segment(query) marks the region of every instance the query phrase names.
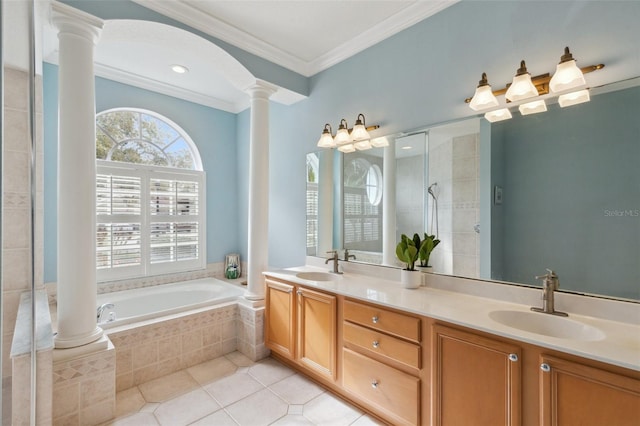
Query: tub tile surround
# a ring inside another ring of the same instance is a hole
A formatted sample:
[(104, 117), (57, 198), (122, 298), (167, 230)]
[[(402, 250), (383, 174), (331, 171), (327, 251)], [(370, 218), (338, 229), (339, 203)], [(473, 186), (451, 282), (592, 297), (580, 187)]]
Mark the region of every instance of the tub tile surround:
[(116, 354), (114, 345), (109, 340), (107, 349), (68, 359), (64, 359), (53, 362), (53, 403), (52, 416), (54, 425), (96, 425), (113, 418), (115, 413), (116, 390), (115, 386)]
[(167, 376), (162, 377), (118, 393), (117, 398), (116, 418), (103, 424), (103, 426), (144, 425), (205, 425), (210, 426), (239, 425), (284, 425), (288, 424), (305, 425), (378, 425), (376, 421), (358, 409), (343, 401), (274, 359), (268, 358), (255, 362), (239, 352), (233, 352), (226, 355)]

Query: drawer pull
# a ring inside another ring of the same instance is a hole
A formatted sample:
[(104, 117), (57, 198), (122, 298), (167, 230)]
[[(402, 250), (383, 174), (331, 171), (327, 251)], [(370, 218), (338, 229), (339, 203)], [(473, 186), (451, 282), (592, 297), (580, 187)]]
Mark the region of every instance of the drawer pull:
[(379, 346), (379, 342), (376, 340), (374, 340), (372, 344), (373, 348), (378, 348)]
[(372, 317), (372, 322), (375, 324), (377, 324), (379, 319), (377, 315)]
[(379, 381), (375, 380), (371, 383), (372, 388), (376, 389), (378, 386), (378, 382)]
[(510, 353), (508, 357), (510, 361), (515, 362), (519, 361), (518, 360), (518, 355), (514, 353)]
[(542, 363), (540, 366), (540, 369), (544, 372), (549, 372), (551, 371), (551, 367), (546, 363)]

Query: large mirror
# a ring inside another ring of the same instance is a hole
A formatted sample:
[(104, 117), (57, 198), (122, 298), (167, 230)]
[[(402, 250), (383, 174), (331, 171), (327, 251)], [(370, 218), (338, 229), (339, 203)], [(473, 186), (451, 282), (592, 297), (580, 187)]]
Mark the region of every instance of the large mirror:
[(626, 86), (618, 84), (592, 91), (591, 102), (567, 108), (549, 104), (547, 113), (525, 116), (514, 114), (513, 119), (493, 124), (475, 118), (384, 137), (389, 146), (345, 154), (330, 149), (307, 155), (307, 255), (324, 257), (330, 249), (348, 249), (351, 261), (396, 266), (395, 245), (401, 233), (425, 232), (436, 235), (442, 241), (432, 254), (430, 263), (436, 273), (538, 286), (535, 276), (552, 267), (559, 275), (561, 290), (640, 301), (640, 127), (640, 90), (637, 80)]

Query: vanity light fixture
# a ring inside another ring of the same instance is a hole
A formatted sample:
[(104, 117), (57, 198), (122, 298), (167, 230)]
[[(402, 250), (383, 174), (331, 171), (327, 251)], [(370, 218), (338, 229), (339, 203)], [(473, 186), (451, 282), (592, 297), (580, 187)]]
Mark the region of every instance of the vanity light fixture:
[(366, 127), (364, 114), (358, 114), (355, 124), (354, 129), (349, 129), (346, 119), (341, 119), (336, 136), (332, 137), (332, 131), (331, 127), (328, 123), (324, 126), (321, 137), (318, 141), (317, 146), (323, 148), (337, 148), (342, 152), (354, 152), (356, 149), (361, 150), (366, 150), (376, 146), (387, 146), (388, 142), (385, 140), (378, 142), (379, 145), (374, 144), (370, 139), (369, 131), (379, 129), (379, 125), (370, 126)]
[(469, 104), (470, 108), (476, 111), (489, 108), (495, 107), (499, 105), (499, 103), (497, 99), (494, 95), (488, 82), (486, 73), (482, 72), (482, 77), (477, 87), (474, 95)]
[(559, 96), (558, 101), (559, 105), (564, 108), (565, 107), (574, 105), (590, 101), (590, 95), (588, 89), (578, 91), (574, 92), (565, 94)]
[(523, 104), (519, 106), (519, 110), (522, 115), (528, 115), (547, 111), (546, 104), (544, 100), (534, 100), (534, 101)]
[[(590, 101), (589, 91), (585, 87), (586, 81), (583, 75), (601, 69), (606, 65), (600, 64), (578, 68), (569, 48), (565, 47), (564, 52), (552, 78), (549, 73), (542, 74), (532, 77), (527, 71), (526, 64), (523, 59), (511, 84), (501, 89), (492, 91), (484, 72), (473, 97), (464, 100), (475, 111), (486, 111), (485, 118), (491, 122), (501, 121), (512, 117), (511, 113), (507, 107), (510, 103), (514, 106), (518, 106), (522, 115), (532, 114), (547, 111), (545, 99), (558, 96), (558, 102), (562, 108)], [(501, 105), (495, 97), (501, 95), (505, 95), (506, 105)]]
[(575, 60), (570, 52), (569, 47), (565, 47), (564, 53), (561, 57), (561, 61), (557, 66), (556, 71), (549, 83), (551, 91), (555, 93), (576, 88), (585, 85), (586, 83), (583, 73), (577, 66)]
[(517, 71), (513, 79), (512, 83), (507, 90), (505, 97), (508, 101), (518, 101), (538, 96), (538, 91), (536, 87), (532, 82), (530, 73), (527, 70), (525, 61), (521, 60), (520, 67)]
[(371, 145), (374, 147), (385, 147), (389, 146), (389, 143), (386, 137), (379, 137), (381, 138), (372, 139), (371, 141)]
[(184, 74), (188, 72), (189, 70), (187, 67), (179, 64), (175, 64), (171, 65), (172, 72), (173, 71), (179, 74)]

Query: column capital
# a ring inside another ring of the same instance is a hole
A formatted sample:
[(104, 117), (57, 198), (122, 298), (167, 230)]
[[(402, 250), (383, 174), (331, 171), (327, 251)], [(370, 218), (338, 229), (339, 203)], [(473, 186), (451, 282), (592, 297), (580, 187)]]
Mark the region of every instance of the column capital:
[(278, 87), (272, 84), (260, 79), (256, 79), (255, 83), (252, 84), (243, 90), (250, 95), (251, 99), (267, 99), (278, 90)]
[(70, 34), (90, 40), (93, 44), (97, 43), (104, 25), (104, 21), (92, 15), (57, 1), (51, 1), (51, 21), (58, 30), (59, 34), (64, 33)]

